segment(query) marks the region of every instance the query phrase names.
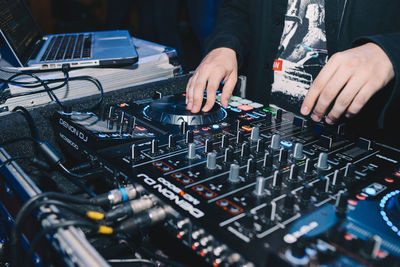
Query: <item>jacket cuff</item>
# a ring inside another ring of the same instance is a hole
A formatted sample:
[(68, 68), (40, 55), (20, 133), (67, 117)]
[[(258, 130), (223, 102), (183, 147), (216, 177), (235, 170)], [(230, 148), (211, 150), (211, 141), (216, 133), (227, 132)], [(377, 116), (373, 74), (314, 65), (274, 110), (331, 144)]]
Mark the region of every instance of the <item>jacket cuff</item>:
[(242, 64), (245, 57), (244, 53), (242, 50), (241, 45), (239, 40), (235, 39), (234, 35), (230, 33), (219, 33), (218, 36), (213, 36), (209, 38), (206, 42), (205, 53), (206, 54), (213, 50), (217, 48), (223, 48), (221, 47), (229, 48), (235, 51), (238, 63), (239, 68)]

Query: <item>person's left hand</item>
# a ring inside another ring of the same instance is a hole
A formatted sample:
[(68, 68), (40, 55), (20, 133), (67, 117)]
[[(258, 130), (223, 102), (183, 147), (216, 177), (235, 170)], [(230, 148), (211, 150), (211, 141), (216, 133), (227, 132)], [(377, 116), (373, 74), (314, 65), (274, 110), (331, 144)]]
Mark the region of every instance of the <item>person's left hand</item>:
[(323, 68), (311, 86), (303, 102), (301, 109), (302, 115), (308, 115), (313, 109), (311, 118), (315, 121), (319, 122), (328, 111), (330, 104), (336, 99), (332, 108), (324, 120), (329, 124), (334, 124), (344, 112), (347, 117), (351, 117), (358, 113), (367, 102), (374, 94), (385, 86), (388, 82), (394, 78), (394, 71), (392, 63), (384, 51), (377, 45), (373, 43), (368, 43), (358, 47), (334, 54)]

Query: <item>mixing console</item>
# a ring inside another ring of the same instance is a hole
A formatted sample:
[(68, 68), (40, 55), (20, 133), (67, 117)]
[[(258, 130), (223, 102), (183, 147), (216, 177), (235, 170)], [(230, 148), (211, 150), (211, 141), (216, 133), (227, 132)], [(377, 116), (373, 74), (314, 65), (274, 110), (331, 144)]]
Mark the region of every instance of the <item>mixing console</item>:
[(185, 110), (184, 95), (174, 95), (128, 103), (121, 103), (104, 108), (99, 114), (89, 113), (56, 113), (54, 121), (57, 136), (62, 145), (76, 155), (95, 161), (127, 184), (140, 184), (164, 205), (171, 208), (163, 225), (167, 233), (175, 237), (198, 254), (206, 262), (214, 266), (265, 266), (269, 264), (278, 264), (300, 266), (398, 266), (400, 259), (400, 151), (362, 138), (355, 138), (346, 133), (345, 125), (330, 126), (312, 122), (275, 107), (264, 107), (260, 104), (237, 97), (232, 97), (227, 108), (223, 108), (217, 103), (209, 113), (193, 114)]

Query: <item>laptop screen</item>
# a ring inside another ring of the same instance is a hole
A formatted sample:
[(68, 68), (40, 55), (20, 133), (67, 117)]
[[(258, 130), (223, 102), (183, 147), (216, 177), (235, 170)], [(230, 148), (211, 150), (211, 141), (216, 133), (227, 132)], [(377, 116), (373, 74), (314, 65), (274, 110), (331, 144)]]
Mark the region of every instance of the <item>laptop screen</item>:
[(40, 39), (42, 35), (28, 8), (23, 0), (0, 0), (0, 28), (4, 38), (5, 38), (22, 64), (25, 64), (29, 58), (33, 50), (36, 41)]

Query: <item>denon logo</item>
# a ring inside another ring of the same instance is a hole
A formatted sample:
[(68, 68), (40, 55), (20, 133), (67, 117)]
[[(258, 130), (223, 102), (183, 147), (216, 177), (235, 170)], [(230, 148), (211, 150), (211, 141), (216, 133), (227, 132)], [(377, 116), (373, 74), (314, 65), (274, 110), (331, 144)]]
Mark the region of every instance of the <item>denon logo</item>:
[(152, 188), (156, 190), (165, 197), (171, 201), (172, 201), (181, 208), (189, 213), (196, 218), (200, 218), (204, 216), (204, 212), (199, 209), (195, 207), (190, 203), (196, 205), (200, 202), (191, 195), (184, 192), (180, 189), (167, 181), (163, 177), (159, 177), (156, 181), (145, 174), (139, 174), (138, 177), (143, 178), (143, 180), (147, 185), (152, 186)]
[(82, 132), (77, 129), (73, 126), (69, 124), (69, 123), (65, 121), (61, 118), (59, 118), (59, 124), (66, 128), (67, 129), (74, 135), (75, 135), (80, 139), (85, 142), (89, 141), (88, 140), (88, 137)]

